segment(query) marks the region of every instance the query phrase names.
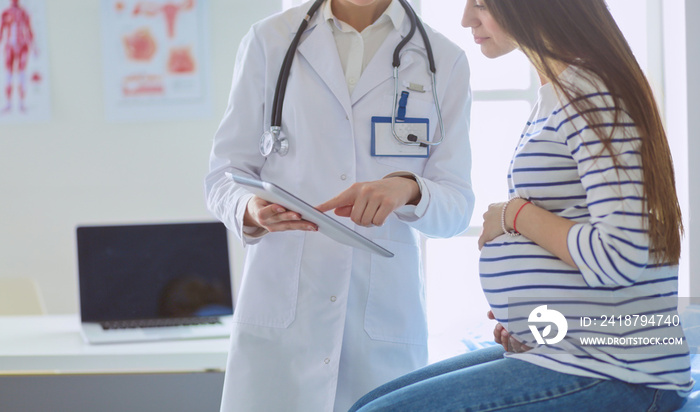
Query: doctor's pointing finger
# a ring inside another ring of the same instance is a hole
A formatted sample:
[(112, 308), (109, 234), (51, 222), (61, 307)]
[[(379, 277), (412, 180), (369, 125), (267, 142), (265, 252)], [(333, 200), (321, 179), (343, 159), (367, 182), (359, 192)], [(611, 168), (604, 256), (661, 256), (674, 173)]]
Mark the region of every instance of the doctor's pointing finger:
[(398, 208), (408, 204), (417, 205), (421, 196), (419, 186), (415, 180), (407, 177), (391, 177), (371, 182), (356, 183), (342, 193), (317, 207), (320, 211), (324, 212), (335, 209), (335, 214), (339, 216), (348, 217), (356, 224), (367, 227), (374, 226), (382, 226), (389, 214)]

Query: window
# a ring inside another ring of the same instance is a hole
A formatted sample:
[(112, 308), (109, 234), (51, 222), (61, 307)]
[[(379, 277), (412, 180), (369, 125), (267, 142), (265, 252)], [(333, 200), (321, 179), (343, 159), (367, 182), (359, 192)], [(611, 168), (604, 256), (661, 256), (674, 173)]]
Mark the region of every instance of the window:
[(512, 53), (494, 61), (484, 57), (474, 42), (470, 30), (460, 26), (461, 18), (466, 0), (446, 0), (439, 3), (422, 1), (422, 18), (429, 25), (440, 28), (441, 32), (465, 50), (470, 63), (473, 98), (470, 135), (473, 155), (472, 162), (472, 177), (476, 201), (471, 227), (463, 236), (451, 239), (430, 239), (425, 242), (427, 296), (430, 363), (467, 351), (478, 342), (493, 341), (493, 323), (485, 317), (489, 308), (481, 289), (478, 274), (479, 251), (477, 247), (481, 216), (490, 203), (502, 201), (507, 195), (507, 170), (514, 147), (514, 138), (520, 135), (525, 120), (531, 111), (539, 85), (537, 78), (528, 61), (522, 53)]

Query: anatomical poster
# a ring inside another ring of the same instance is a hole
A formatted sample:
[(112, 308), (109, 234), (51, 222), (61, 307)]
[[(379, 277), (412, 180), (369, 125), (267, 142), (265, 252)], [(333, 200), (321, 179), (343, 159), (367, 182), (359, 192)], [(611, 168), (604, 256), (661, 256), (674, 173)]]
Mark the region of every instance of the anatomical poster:
[(45, 122), (49, 120), (51, 116), (48, 60), (46, 12), (46, 0), (0, 0), (0, 55), (2, 59), (0, 66), (0, 124)]
[(102, 0), (102, 29), (106, 116), (108, 121), (118, 122), (200, 118), (211, 114), (211, 96), (209, 84), (209, 59), (207, 26), (206, 22), (208, 5), (206, 0)]

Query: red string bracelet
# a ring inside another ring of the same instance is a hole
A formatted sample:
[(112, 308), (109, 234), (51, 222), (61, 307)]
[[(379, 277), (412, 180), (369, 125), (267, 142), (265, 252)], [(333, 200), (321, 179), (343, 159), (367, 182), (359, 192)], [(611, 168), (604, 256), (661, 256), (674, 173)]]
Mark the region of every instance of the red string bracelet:
[(513, 225), (513, 230), (518, 233), (519, 233), (516, 227), (516, 225), (517, 219), (519, 214), (522, 210), (527, 204), (531, 204), (531, 201), (527, 201), (519, 208), (515, 215)]

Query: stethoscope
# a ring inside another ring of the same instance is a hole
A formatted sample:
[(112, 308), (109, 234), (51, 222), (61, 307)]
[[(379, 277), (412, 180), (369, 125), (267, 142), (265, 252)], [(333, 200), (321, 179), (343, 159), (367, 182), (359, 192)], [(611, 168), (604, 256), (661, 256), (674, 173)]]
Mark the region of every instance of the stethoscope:
[[(396, 47), (393, 54), (393, 62), (394, 94), (391, 121), (392, 134), (397, 142), (403, 145), (414, 146), (431, 146), (440, 144), (445, 137), (444, 126), (438, 101), (435, 75), (436, 71), (433, 54), (430, 42), (423, 26), (412, 7), (404, 0), (399, 0), (410, 20), (411, 27), (409, 32)], [(417, 26), (423, 40), (427, 53), (428, 67), (431, 75), (432, 91), (441, 133), (440, 139), (433, 142), (417, 138), (414, 134), (409, 134), (405, 140), (400, 137), (395, 130), (396, 120), (396, 112), (399, 90), (399, 78), (398, 74), (400, 63), (400, 53), (402, 49), (414, 35)], [(266, 157), (275, 152), (284, 157), (289, 151), (289, 141), (287, 137), (280, 136), (282, 109), (285, 92), (292, 62), (302, 35), (310, 20), (325, 0), (316, 0), (308, 11), (292, 41), (286, 53), (278, 78), (273, 101), (270, 129), (262, 134), (260, 141), (260, 153)]]

